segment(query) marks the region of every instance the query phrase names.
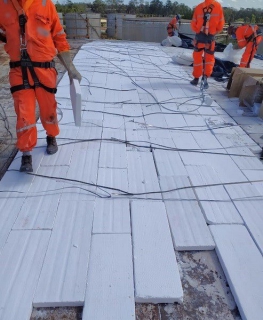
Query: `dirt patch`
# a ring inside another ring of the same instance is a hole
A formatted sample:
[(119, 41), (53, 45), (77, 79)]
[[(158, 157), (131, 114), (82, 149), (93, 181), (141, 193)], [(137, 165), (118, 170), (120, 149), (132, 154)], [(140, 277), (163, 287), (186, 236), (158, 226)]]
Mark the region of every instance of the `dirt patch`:
[(82, 318), (82, 308), (80, 307), (70, 307), (66, 308), (37, 308), (33, 310), (30, 320), (81, 320)]

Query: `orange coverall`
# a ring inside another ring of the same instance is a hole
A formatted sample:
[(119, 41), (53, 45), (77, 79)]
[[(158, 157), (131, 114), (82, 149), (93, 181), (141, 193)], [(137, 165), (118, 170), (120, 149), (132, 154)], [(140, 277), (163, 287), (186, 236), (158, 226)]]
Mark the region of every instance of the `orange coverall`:
[(262, 41), (262, 37), (261, 35), (257, 35), (257, 30), (260, 28), (257, 26), (245, 25), (237, 28), (235, 33), (236, 35), (237, 42), (239, 47), (242, 48), (246, 47), (245, 51), (242, 56), (240, 63), (240, 67), (249, 68), (252, 60), (257, 51), (258, 46), (261, 41)]
[[(50, 62), (59, 52), (68, 51), (70, 48), (65, 34), (54, 5), (51, 0), (18, 0), (18, 2), (24, 10), (27, 17), (27, 21), (25, 25), (25, 36), (27, 44), (27, 51), (32, 61), (37, 62)], [(54, 93), (47, 92), (43, 87), (37, 87), (34, 89), (25, 89), (14, 92), (13, 95), (14, 105), (17, 117), (16, 131), (17, 133), (17, 148), (21, 151), (31, 151), (35, 146), (37, 142), (37, 135), (35, 109), (37, 100), (39, 105), (41, 122), (48, 136), (55, 136), (59, 134), (59, 130), (56, 111), (57, 105)], [(0, 0), (0, 27), (5, 33), (7, 40), (5, 46), (5, 50), (9, 56), (11, 62), (20, 61), (20, 31), (17, 11), (10, 0)], [(34, 67), (35, 72), (40, 82), (47, 87), (56, 88), (57, 74), (55, 68), (46, 68)], [(22, 84), (23, 82), (21, 67), (10, 68), (9, 79), (11, 87)], [(27, 70), (28, 77), (30, 85), (34, 85), (30, 72)]]
[(177, 23), (178, 21), (176, 17), (174, 17), (169, 23), (167, 27), (167, 30), (168, 36), (172, 37), (174, 34), (174, 30), (177, 30)]
[[(215, 43), (214, 37), (218, 32), (222, 31), (225, 23), (223, 12), (223, 10), (219, 2), (212, 0), (206, 0), (201, 3), (195, 8), (191, 23), (191, 28), (196, 34), (194, 42), (194, 46), (193, 59), (194, 60), (193, 67), (193, 74), (194, 78), (198, 78), (202, 76), (204, 70), (204, 74), (208, 77), (212, 74), (213, 68), (215, 61), (214, 57)], [(205, 26), (203, 26), (204, 22), (204, 13), (207, 11), (211, 11), (210, 18)], [(203, 58), (205, 60), (203, 63)]]

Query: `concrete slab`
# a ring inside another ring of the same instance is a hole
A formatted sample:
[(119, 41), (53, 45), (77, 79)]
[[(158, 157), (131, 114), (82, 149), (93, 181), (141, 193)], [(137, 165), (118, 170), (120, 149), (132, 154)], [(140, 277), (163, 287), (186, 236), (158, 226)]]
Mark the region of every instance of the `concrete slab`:
[[(145, 201), (132, 201), (131, 207), (132, 235), (134, 260), (135, 302), (148, 302), (157, 303), (182, 302), (183, 298), (183, 294), (179, 272), (169, 230), (169, 226), (164, 205), (162, 202)], [(162, 266), (165, 260), (165, 268)]]
[(102, 142), (101, 145), (100, 156), (99, 163), (99, 167), (104, 168), (127, 168), (126, 144), (121, 144), (117, 142)]
[(38, 230), (41, 229), (45, 230), (46, 228), (52, 230), (55, 219), (59, 202), (60, 197), (60, 193), (56, 194), (51, 194), (44, 197), (41, 195), (37, 195), (30, 197), (30, 196), (26, 198), (20, 210), (14, 225), (12, 229), (23, 229), (27, 230), (32, 229)]
[(11, 231), (17, 217), (20, 211), (24, 201), (23, 197), (18, 198), (18, 197), (12, 195), (12, 193), (6, 193), (5, 196), (7, 197), (3, 197), (3, 194), (0, 200), (0, 222), (1, 220), (0, 229), (0, 253)]
[(210, 226), (210, 228), (216, 244), (216, 250), (223, 269), (236, 302), (240, 313), (243, 319), (261, 320), (263, 311), (263, 297), (262, 292), (263, 280), (262, 276), (263, 264), (263, 258), (260, 252), (244, 226), (238, 225), (216, 225)]
[(201, 201), (200, 204), (202, 208), (206, 222), (210, 225), (213, 224), (244, 224), (243, 220), (240, 215), (238, 211), (234, 205), (231, 200), (213, 201), (214, 202), (207, 200), (209, 201)]
[(3, 320), (15, 320), (19, 319), (24, 320), (29, 320), (32, 310), (32, 302), (41, 270), (51, 232), (47, 230), (33, 231), (24, 230), (22, 231), (12, 231), (9, 236), (7, 241), (1, 253), (0, 260), (0, 297), (0, 318)]
[(248, 182), (238, 184), (238, 183), (226, 185), (224, 186), (227, 192), (233, 201), (236, 200), (254, 199), (261, 196), (262, 195), (255, 185), (253, 185), (250, 181), (246, 181)]
[(209, 154), (201, 153), (193, 153), (181, 152), (181, 158), (185, 165), (192, 165), (194, 166), (199, 165), (203, 166), (207, 165), (212, 167), (220, 178), (221, 182), (239, 182), (247, 180), (245, 176), (231, 158), (230, 156), (226, 155)]
[[(156, 192), (160, 191), (157, 175), (156, 169), (154, 163), (152, 153), (148, 152), (143, 152), (129, 151), (127, 152), (128, 168), (129, 192), (137, 194), (138, 193)], [(137, 195), (142, 198), (149, 198), (160, 199), (161, 195), (157, 193), (152, 193), (148, 194)]]
[(196, 196), (195, 195), (192, 187), (189, 180), (188, 176), (161, 176), (160, 179), (160, 185), (162, 192), (162, 196), (164, 200), (178, 200), (183, 201), (192, 200), (196, 200)]
[(125, 131), (120, 129), (113, 129), (107, 128), (103, 128), (102, 137), (102, 139), (118, 139), (124, 141), (125, 141)]
[(112, 319), (120, 319), (135, 320), (135, 314), (134, 293), (133, 280), (132, 251), (131, 240), (131, 236), (127, 234), (97, 234), (92, 236), (92, 243), (89, 270), (88, 274), (86, 296), (82, 319), (84, 320), (93, 319), (99, 320)]
[(171, 131), (171, 135), (173, 140), (176, 147), (183, 150), (192, 149), (200, 150), (200, 148), (198, 144), (194, 138), (192, 133), (190, 132), (183, 132)]
[(254, 240), (259, 249), (263, 256), (263, 233), (262, 235), (263, 222), (262, 198), (260, 199), (259, 197), (259, 200), (251, 200), (253, 201), (248, 200), (234, 201), (235, 205), (238, 210), (244, 221), (244, 223), (248, 230), (251, 236)]
[(94, 201), (62, 201), (59, 206), (55, 224), (52, 233), (42, 270), (39, 279), (37, 288), (34, 296), (33, 305), (37, 307), (77, 306), (83, 306), (85, 294), (91, 242), (91, 234), (93, 218), (93, 211)]
[[(99, 168), (98, 173), (98, 178), (97, 183), (100, 187), (98, 188), (103, 192), (102, 195), (106, 197), (112, 194), (114, 195), (123, 194), (122, 191), (127, 192), (128, 192), (128, 178), (127, 169), (104, 168)], [(104, 185), (107, 188), (103, 188)], [(113, 190), (115, 189), (120, 189), (118, 190)]]
[(197, 201), (164, 201), (168, 217), (174, 245), (175, 250), (181, 251), (198, 250), (213, 250), (215, 246), (210, 232), (200, 208)]
[(161, 176), (178, 176), (187, 175), (187, 172), (185, 167), (181, 159), (179, 152), (173, 151), (158, 150), (154, 150), (153, 153), (157, 169), (158, 175)]
[(129, 200), (127, 199), (101, 199), (97, 198), (95, 202), (94, 216), (93, 227), (93, 231), (92, 229), (93, 234), (106, 234), (111, 233), (109, 234), (120, 233), (131, 233), (130, 221), (130, 217)]

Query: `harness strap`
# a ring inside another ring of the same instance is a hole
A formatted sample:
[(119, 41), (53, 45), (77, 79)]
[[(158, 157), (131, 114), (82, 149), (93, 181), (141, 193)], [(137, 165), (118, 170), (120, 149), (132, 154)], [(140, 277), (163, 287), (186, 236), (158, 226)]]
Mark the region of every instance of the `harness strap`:
[[(24, 84), (21, 85), (19, 85), (11, 87), (10, 90), (12, 94), (15, 92), (22, 90), (29, 89), (35, 89), (36, 87), (35, 85), (31, 86), (30, 84), (28, 88), (26, 88)], [(46, 86), (41, 83), (39, 83), (38, 87), (40, 87), (44, 89), (46, 91), (50, 93), (55, 94), (57, 92), (57, 88), (51, 88)]]
[[(40, 87), (47, 91), (47, 92), (55, 94), (58, 90), (55, 88), (51, 88), (46, 86), (40, 82), (34, 69), (34, 67), (47, 68), (55, 68), (55, 64), (54, 61), (48, 62), (37, 62), (31, 61), (30, 56), (29, 56), (26, 48), (25, 29), (27, 18), (24, 11), (19, 4), (17, 0), (11, 0), (12, 3), (16, 10), (18, 14), (20, 30), (20, 41), (21, 61), (10, 62), (10, 68), (22, 67), (21, 68), (23, 84), (14, 86), (10, 88), (11, 93), (13, 93), (21, 90), (38, 88)], [(32, 77), (34, 85), (30, 85), (28, 77), (28, 69)]]
[(54, 61), (48, 62), (43, 62), (27, 61), (23, 61), (19, 60), (21, 61), (9, 62), (9, 64), (10, 68), (14, 68), (22, 66), (29, 67), (31, 66), (41, 68), (55, 68), (55, 63)]
[(211, 4), (207, 7), (204, 7), (203, 10), (204, 15), (203, 20), (203, 24), (202, 31), (206, 34), (208, 35), (209, 33), (209, 23), (212, 11), (213, 11), (214, 6), (215, 5)]
[(205, 44), (205, 46), (201, 48), (199, 48), (196, 46), (194, 47), (194, 51), (197, 52), (204, 51), (209, 54), (212, 55), (214, 54), (215, 50), (211, 50), (212, 44)]
[[(32, 62), (26, 50), (23, 50), (22, 53), (21, 57), (21, 61), (11, 62), (10, 63), (10, 67), (13, 68), (20, 66), (22, 72), (23, 84), (11, 87), (10, 89), (11, 93), (22, 90), (39, 88), (40, 87), (46, 90), (47, 92), (55, 94), (57, 92), (57, 88), (51, 88), (46, 86), (40, 82), (34, 69), (34, 66), (38, 67), (47, 68), (55, 67), (55, 63), (54, 61), (48, 62)], [(35, 85), (30, 85), (28, 78), (28, 74), (27, 71), (28, 69), (32, 77), (34, 84)]]
[(215, 50), (211, 50), (211, 47), (207, 48), (204, 49), (206, 53), (211, 54), (209, 55), (214, 55)]
[(18, 14), (18, 16), (23, 15), (25, 15), (25, 13), (21, 6), (20, 5), (17, 0), (11, 0), (12, 3), (16, 10)]

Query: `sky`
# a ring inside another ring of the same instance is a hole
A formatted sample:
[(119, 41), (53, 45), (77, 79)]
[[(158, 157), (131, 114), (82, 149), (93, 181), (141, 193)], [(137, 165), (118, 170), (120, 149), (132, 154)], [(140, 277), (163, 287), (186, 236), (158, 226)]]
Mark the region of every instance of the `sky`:
[[(232, 7), (236, 9), (245, 8), (263, 8), (263, 0), (218, 0), (216, 1), (220, 2), (223, 7)], [(180, 3), (183, 3), (191, 8), (193, 7), (202, 1), (203, 0), (184, 0), (186, 1), (176, 0)], [(167, 0), (163, 0), (164, 2)]]
[[(238, 10), (241, 8), (254, 8), (258, 9), (258, 8), (262, 9), (263, 7), (263, 0), (218, 0), (216, 1), (220, 2), (223, 7), (230, 7), (234, 8)], [(183, 3), (189, 7), (192, 8), (204, 0), (171, 0), (172, 2), (176, 1), (179, 3)], [(70, 0), (73, 2), (82, 2), (91, 3), (95, 0)], [(57, 1), (62, 4), (66, 3), (67, 0), (52, 0), (55, 4)], [(124, 4), (128, 4), (130, 0), (124, 0)], [(151, 0), (144, 0), (144, 2), (151, 2)], [(164, 3), (168, 0), (160, 0)]]

